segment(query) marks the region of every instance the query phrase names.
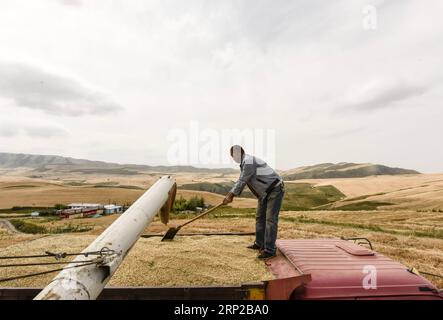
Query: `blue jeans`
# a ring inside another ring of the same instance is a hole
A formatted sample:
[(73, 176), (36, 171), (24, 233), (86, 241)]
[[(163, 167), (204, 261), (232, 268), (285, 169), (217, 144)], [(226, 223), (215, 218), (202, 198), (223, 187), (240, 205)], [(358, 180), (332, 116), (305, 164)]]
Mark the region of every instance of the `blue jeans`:
[(277, 238), (278, 224), (278, 217), (284, 195), (284, 185), (279, 185), (274, 188), (265, 198), (259, 201), (256, 213), (256, 238), (255, 242), (259, 247), (263, 248), (265, 252), (272, 254), (276, 254), (276, 247), (275, 243)]

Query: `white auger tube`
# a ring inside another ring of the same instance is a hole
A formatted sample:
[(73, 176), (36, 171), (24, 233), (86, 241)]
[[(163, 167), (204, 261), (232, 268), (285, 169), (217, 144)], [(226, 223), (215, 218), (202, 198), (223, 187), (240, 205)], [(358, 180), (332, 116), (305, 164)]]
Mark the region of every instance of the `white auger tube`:
[[(148, 190), (120, 217), (99, 236), (95, 241), (82, 251), (81, 253), (103, 251), (103, 255), (95, 256), (89, 256), (79, 255), (72, 261), (82, 261), (95, 259), (99, 262), (81, 266), (72, 262), (63, 269), (34, 299), (39, 300), (92, 300), (96, 299), (130, 250), (137, 241), (145, 229), (152, 221), (157, 213), (166, 211), (168, 215), (170, 207), (165, 211), (165, 206), (171, 206), (175, 196), (176, 181), (169, 176), (163, 176)], [(162, 221), (166, 223), (168, 218), (162, 217)]]

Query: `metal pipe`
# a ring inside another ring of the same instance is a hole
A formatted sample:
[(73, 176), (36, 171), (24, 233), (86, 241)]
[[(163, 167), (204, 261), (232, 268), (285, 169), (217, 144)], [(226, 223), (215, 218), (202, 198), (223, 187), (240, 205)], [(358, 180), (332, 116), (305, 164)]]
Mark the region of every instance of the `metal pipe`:
[[(71, 263), (52, 280), (50, 284), (41, 291), (34, 299), (39, 300), (92, 300), (96, 299), (128, 253), (158, 212), (162, 210), (162, 222), (168, 222), (164, 212), (170, 213), (163, 207), (172, 205), (176, 187), (175, 180), (169, 176), (163, 176), (146, 192), (120, 217), (98, 237), (95, 241), (82, 251), (82, 253), (102, 251), (103, 255), (96, 257), (98, 263), (77, 268), (75, 263)], [(80, 261), (84, 259), (84, 255), (79, 255), (72, 261)]]

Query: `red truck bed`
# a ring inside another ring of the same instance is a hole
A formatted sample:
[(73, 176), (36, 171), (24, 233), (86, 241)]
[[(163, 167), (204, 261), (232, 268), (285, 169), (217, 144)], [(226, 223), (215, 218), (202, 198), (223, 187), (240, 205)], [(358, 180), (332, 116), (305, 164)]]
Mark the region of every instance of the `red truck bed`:
[[(423, 277), (410, 272), (407, 267), (383, 255), (348, 241), (337, 239), (321, 239), (309, 240), (296, 239), (292, 240), (277, 240), (279, 255), (267, 263), (269, 268), (274, 275), (282, 280), (304, 276), (303, 283), (293, 290), (288, 298), (297, 299), (443, 299), (442, 293), (429, 281)], [(276, 287), (274, 292), (281, 292), (281, 288)]]

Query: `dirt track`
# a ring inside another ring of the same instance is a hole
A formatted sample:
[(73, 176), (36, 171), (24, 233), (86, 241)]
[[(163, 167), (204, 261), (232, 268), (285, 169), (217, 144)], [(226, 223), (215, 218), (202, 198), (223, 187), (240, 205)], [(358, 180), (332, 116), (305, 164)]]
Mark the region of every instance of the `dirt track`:
[(0, 228), (5, 228), (5, 229), (15, 233), (17, 233), (19, 232), (9, 221), (4, 219), (0, 219)]

